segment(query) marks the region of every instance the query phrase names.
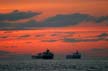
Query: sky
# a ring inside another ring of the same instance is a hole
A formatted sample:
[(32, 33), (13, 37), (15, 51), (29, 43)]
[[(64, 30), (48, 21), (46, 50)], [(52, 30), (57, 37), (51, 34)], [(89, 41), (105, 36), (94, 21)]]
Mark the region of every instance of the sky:
[(108, 8), (107, 10), (108, 1), (106, 0), (0, 0), (0, 48), (0, 57), (4, 57), (15, 56), (19, 54), (30, 54), (28, 55), (34, 54), (45, 51), (47, 49), (49, 49), (56, 54), (60, 55), (64, 54), (63, 55), (75, 52), (77, 49), (81, 52), (86, 56), (90, 56), (94, 57), (97, 56), (97, 57), (101, 56), (107, 58), (108, 58), (107, 52), (108, 52), (108, 26)]

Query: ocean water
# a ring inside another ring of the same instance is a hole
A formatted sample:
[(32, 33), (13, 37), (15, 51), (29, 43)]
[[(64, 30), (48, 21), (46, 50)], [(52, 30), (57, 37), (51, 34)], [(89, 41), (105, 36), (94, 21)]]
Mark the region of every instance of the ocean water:
[(108, 60), (10, 60), (4, 61), (6, 60), (2, 61), (4, 60), (0, 61), (0, 71), (108, 71)]

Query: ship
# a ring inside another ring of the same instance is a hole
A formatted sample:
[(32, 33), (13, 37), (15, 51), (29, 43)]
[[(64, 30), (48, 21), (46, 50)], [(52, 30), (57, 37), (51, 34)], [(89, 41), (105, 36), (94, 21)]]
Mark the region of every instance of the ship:
[(54, 58), (54, 54), (51, 52), (49, 52), (51, 51), (47, 49), (45, 52), (39, 53), (36, 55), (32, 56), (32, 59), (53, 59)]
[(66, 59), (81, 59), (81, 53), (80, 53), (77, 51), (72, 54), (66, 55)]

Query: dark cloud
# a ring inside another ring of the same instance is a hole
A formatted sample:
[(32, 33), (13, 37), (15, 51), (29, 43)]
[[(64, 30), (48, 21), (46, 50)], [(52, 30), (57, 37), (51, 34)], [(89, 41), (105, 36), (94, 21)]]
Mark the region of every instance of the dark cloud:
[(64, 38), (63, 41), (66, 42), (80, 42), (81, 40), (76, 39), (72, 38)]
[(97, 24), (98, 23), (102, 23), (100, 22), (107, 21), (108, 23), (108, 16), (102, 16), (96, 19)]
[(63, 41), (66, 42), (94, 42), (102, 40), (103, 40), (105, 39), (97, 38), (99, 39), (94, 38), (93, 40), (93, 38), (89, 39), (83, 39), (71, 38), (64, 38)]
[(51, 17), (47, 19), (43, 22), (44, 24), (44, 26), (51, 27), (62, 27), (75, 25), (80, 23), (84, 21), (92, 21), (96, 19), (94, 17), (87, 14), (83, 14), (77, 13), (79, 14), (75, 14), (63, 15), (57, 15), (53, 17)]
[(14, 24), (6, 22), (0, 22), (0, 28), (3, 29), (10, 27), (12, 27), (12, 24), (14, 27)]
[(17, 10), (14, 11), (10, 13), (2, 14), (0, 14), (0, 21), (6, 21), (4, 20), (13, 21), (19, 20), (26, 19), (36, 16), (41, 14), (39, 13), (32, 12), (30, 11), (26, 12), (22, 12)]
[(46, 35), (42, 34), (37, 34), (39, 35), (35, 35), (35, 37), (44, 37)]
[(4, 31), (5, 35), (6, 34), (12, 33), (12, 31)]
[(107, 33), (103, 33), (99, 35), (97, 36), (99, 37), (108, 37), (108, 34)]
[(23, 35), (21, 36), (17, 37), (19, 38), (27, 38), (31, 36), (29, 35)]
[(76, 33), (74, 32), (55, 32), (50, 35), (50, 36), (54, 37), (55, 36), (74, 36), (72, 35)]
[(29, 20), (31, 21), (28, 21), (24, 23), (18, 25), (15, 27), (20, 27), (18, 28), (22, 27), (23, 28), (24, 27), (29, 29), (29, 27), (32, 28), (33, 27), (37, 27), (37, 28), (42, 26), (40, 23), (34, 20)]
[(63, 32), (66, 34), (75, 34), (77, 32)]
[(56, 42), (58, 40), (42, 40), (42, 42)]
[(41, 27), (42, 25), (38, 22), (34, 20), (32, 20), (22, 23), (15, 23), (5, 22), (1, 22), (0, 25), (0, 30), (16, 30), (29, 29), (36, 29), (37, 27), (37, 29)]
[(59, 34), (52, 34), (49, 36), (57, 36)]
[(104, 16), (98, 17), (92, 16), (88, 14), (83, 14), (77, 13), (75, 14), (61, 15), (55, 15), (57, 16), (50, 17), (43, 22), (44, 24), (44, 26), (49, 27), (61, 27), (72, 26), (77, 25), (83, 22), (91, 22), (100, 23), (106, 21), (108, 22), (108, 16)]
[[(39, 22), (35, 20), (31, 20), (23, 23), (20, 23), (16, 22), (18, 23), (4, 22), (0, 22), (0, 30), (15, 30), (30, 29), (39, 29), (49, 27), (61, 27), (74, 26), (79, 24), (83, 22), (93, 22), (100, 23), (104, 21), (108, 21), (107, 16), (103, 16), (98, 18), (98, 17), (93, 16), (86, 14), (82, 14), (78, 13), (76, 14), (72, 14), (62, 15), (58, 15), (51, 17), (50, 17), (43, 21)], [(20, 19), (29, 18), (27, 17), (22, 17), (24, 18), (21, 17)], [(27, 12), (27, 14), (30, 13), (32, 12)], [(18, 18), (14, 18), (17, 20), (18, 20)], [(39, 15), (37, 12), (36, 15)], [(24, 13), (26, 13), (25, 11)], [(23, 16), (22, 14), (21, 16)], [(33, 16), (35, 16), (34, 14)], [(17, 11), (16, 12), (17, 14)]]
[(0, 38), (8, 38), (8, 36), (0, 36)]

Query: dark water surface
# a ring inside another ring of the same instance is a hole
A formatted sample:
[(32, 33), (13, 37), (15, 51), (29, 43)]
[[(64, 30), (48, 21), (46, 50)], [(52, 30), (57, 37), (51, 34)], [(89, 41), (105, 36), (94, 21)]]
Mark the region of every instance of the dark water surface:
[(25, 61), (21, 60), (20, 61), (18, 60), (12, 60), (8, 61), (0, 61), (0, 71), (108, 71), (108, 60), (23, 60)]

